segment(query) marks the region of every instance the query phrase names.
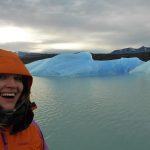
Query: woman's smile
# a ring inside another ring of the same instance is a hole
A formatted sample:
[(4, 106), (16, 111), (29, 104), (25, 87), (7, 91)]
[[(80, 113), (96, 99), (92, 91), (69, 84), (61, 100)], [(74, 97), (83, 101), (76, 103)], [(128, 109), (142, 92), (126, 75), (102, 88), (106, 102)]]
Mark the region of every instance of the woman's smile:
[(19, 98), (20, 97), (23, 90), (23, 85), (22, 80), (19, 79), (21, 79), (20, 76), (16, 75), (2, 74), (0, 76), (0, 105), (3, 109), (8, 110), (14, 109), (17, 102)]

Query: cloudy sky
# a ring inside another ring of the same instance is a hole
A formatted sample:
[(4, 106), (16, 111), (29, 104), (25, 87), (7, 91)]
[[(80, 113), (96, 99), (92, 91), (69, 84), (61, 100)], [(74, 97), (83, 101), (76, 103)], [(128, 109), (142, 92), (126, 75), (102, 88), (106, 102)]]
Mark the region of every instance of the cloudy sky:
[(128, 47), (138, 48), (142, 46), (150, 47), (150, 20), (149, 16), (150, 12), (150, 0), (5, 0), (0, 2), (0, 47), (7, 49), (23, 51), (46, 52), (75, 50), (78, 51), (90, 51), (109, 52), (113, 50), (120, 49)]

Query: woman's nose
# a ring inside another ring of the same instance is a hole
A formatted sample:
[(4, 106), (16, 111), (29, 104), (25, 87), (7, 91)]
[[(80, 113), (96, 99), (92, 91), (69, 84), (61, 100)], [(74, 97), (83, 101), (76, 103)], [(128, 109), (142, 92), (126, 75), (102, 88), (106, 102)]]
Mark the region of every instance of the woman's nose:
[(6, 86), (9, 87), (17, 87), (17, 83), (16, 83), (15, 79), (10, 77), (10, 78), (7, 79)]

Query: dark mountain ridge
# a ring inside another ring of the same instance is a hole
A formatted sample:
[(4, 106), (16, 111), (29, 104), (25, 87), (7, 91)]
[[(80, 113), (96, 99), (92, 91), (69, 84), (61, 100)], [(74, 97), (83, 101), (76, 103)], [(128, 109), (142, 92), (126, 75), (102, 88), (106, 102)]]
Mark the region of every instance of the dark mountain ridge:
[[(146, 61), (150, 60), (150, 47), (146, 47), (142, 46), (142, 47), (136, 49), (134, 48), (126, 48), (118, 50), (115, 50), (110, 53), (91, 53), (93, 59), (96, 60), (107, 60), (118, 59), (124, 57), (126, 58), (137, 57), (142, 60), (145, 61)], [(42, 53), (34, 53), (22, 52), (18, 52), (18, 54), (22, 60), (25, 64), (30, 63), (34, 61), (42, 59), (49, 58), (56, 56), (57, 55), (61, 53), (54, 53), (50, 54)]]
[(136, 49), (134, 48), (126, 48), (118, 50), (115, 50), (110, 53), (112, 54), (127, 54), (140, 53), (147, 52), (145, 53), (150, 52), (150, 47), (146, 47), (142, 46), (142, 47)]

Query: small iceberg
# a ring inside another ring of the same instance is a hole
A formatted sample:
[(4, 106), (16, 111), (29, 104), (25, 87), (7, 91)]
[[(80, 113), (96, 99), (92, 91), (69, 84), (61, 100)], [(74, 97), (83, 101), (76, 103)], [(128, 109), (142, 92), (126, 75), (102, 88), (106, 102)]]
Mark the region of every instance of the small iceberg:
[(150, 74), (150, 61), (146, 61), (148, 62), (145, 62), (139, 66), (138, 66), (134, 69), (129, 72), (131, 74), (141, 74), (145, 75), (143, 74), (147, 75), (145, 74)]

